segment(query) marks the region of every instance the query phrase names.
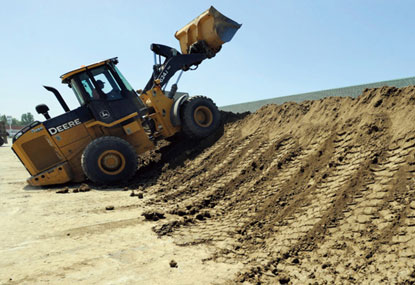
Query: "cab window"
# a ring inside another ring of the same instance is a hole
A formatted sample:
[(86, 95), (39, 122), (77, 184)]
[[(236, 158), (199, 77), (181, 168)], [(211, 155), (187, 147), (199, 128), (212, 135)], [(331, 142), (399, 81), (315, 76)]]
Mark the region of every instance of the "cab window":
[[(84, 94), (88, 96), (86, 97), (93, 98), (93, 91), (95, 87), (94, 86), (91, 80), (86, 73), (82, 73), (75, 77), (71, 80), (71, 84), (76, 95), (82, 106), (84, 101), (81, 94)], [(79, 81), (80, 84), (78, 84), (78, 79)]]
[(93, 96), (93, 90), (94, 88), (92, 83), (90, 79), (88, 78), (84, 78), (86, 79), (81, 79), (81, 83), (85, 90), (92, 99)]
[(108, 68), (109, 67), (104, 65), (87, 71), (81, 72), (75, 75), (71, 80), (71, 86), (77, 97), (81, 105), (84, 105), (86, 102), (96, 100), (107, 100), (109, 101), (121, 99), (123, 98), (122, 89), (111, 72)]
[(84, 105), (85, 103), (84, 97), (82, 96), (82, 92), (78, 86), (75, 80), (73, 79), (72, 78), (71, 83), (69, 86), (73, 90), (80, 105)]
[[(122, 98), (121, 89), (113, 76), (107, 68), (103, 66), (92, 70), (91, 71), (92, 74), (96, 83), (95, 86), (95, 91), (99, 94), (95, 94), (93, 89), (93, 94), (94, 99), (98, 99), (115, 100)], [(96, 98), (103, 96), (105, 98)], [(101, 95), (100, 93), (98, 90), (101, 90)]]
[(113, 67), (116, 72), (126, 87), (129, 91), (135, 92), (134, 90), (129, 83), (125, 78), (123, 75), (115, 65), (113, 65)]

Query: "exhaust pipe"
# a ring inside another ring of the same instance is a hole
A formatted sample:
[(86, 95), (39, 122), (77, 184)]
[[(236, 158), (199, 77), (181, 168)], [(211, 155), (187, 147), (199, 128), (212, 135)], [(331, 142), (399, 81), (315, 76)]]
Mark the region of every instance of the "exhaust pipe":
[(53, 93), (61, 105), (65, 112), (69, 112), (70, 110), (63, 98), (59, 92), (59, 91), (52, 87), (48, 86), (43, 86), (45, 89)]

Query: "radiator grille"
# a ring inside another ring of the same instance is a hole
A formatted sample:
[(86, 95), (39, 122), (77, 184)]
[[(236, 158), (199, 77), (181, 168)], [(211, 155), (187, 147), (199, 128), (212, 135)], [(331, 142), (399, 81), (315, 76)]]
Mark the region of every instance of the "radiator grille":
[(22, 148), (39, 172), (44, 170), (56, 164), (60, 161), (55, 151), (49, 144), (45, 137), (46, 136), (42, 136), (22, 144)]

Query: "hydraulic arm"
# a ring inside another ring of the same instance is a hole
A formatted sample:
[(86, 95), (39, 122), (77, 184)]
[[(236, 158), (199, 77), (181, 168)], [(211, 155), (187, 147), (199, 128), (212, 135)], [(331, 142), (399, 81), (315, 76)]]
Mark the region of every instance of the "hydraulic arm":
[(157, 56), (164, 57), (163, 63), (159, 62), (160, 63), (155, 62), (152, 75), (144, 89), (143, 92), (146, 92), (152, 88), (156, 79), (160, 81), (159, 85), (163, 87), (167, 84), (171, 77), (173, 77), (176, 72), (180, 70), (186, 71), (190, 69), (191, 66), (200, 64), (204, 59), (208, 58), (207, 53), (202, 53), (182, 54), (175, 49), (171, 47), (165, 45), (157, 44), (153, 44), (149, 47), (154, 53), (156, 58)]

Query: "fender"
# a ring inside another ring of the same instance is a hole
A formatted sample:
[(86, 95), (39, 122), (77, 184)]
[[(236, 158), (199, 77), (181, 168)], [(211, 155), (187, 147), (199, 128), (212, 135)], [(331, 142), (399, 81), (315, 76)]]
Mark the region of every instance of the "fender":
[(187, 94), (181, 96), (176, 100), (174, 102), (170, 112), (170, 119), (173, 126), (179, 126), (181, 125), (180, 112), (180, 108), (183, 103), (189, 98), (189, 95)]

